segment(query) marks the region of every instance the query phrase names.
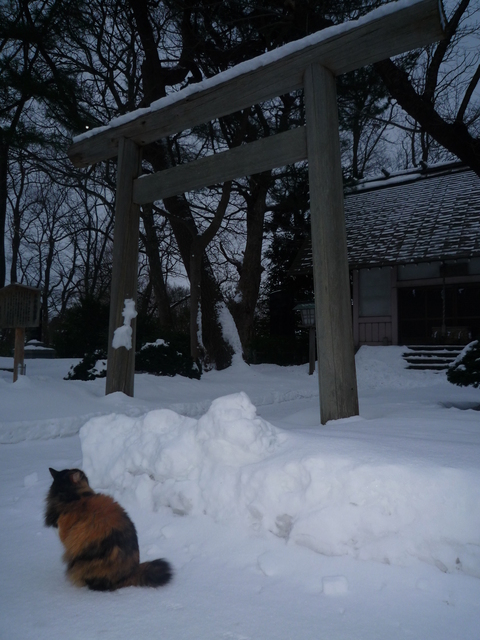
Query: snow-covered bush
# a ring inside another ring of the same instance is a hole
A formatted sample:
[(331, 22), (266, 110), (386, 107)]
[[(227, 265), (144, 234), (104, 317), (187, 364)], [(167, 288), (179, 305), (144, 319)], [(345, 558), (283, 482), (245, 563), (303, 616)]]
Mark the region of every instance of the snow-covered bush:
[(476, 388), (480, 387), (480, 341), (476, 340), (466, 346), (463, 350), (451, 365), (447, 371), (447, 377), (448, 381), (459, 386), (472, 386)]
[(76, 366), (72, 367), (64, 380), (80, 380), (89, 381), (98, 378), (106, 377), (106, 355), (104, 351), (100, 350), (97, 350), (92, 353), (87, 353), (84, 357)]
[(172, 377), (178, 374), (190, 378), (200, 379), (202, 372), (200, 361), (195, 362), (190, 355), (189, 350), (189, 343), (188, 336), (172, 336), (168, 341), (160, 339), (153, 343), (147, 343), (136, 354), (135, 368), (137, 372), (151, 373), (155, 375), (169, 376)]

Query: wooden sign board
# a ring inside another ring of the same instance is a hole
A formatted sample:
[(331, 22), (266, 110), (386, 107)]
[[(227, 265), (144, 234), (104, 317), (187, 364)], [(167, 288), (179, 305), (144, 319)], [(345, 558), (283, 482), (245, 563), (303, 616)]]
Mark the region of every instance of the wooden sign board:
[(0, 289), (0, 328), (22, 328), (39, 326), (40, 318), (40, 300), (41, 290), (39, 289), (20, 284), (15, 283)]
[(13, 382), (17, 381), (18, 375), (25, 374), (24, 359), (25, 328), (39, 326), (40, 320), (40, 302), (41, 290), (36, 288), (16, 283), (15, 283), (0, 289), (0, 328), (15, 328), (14, 367)]

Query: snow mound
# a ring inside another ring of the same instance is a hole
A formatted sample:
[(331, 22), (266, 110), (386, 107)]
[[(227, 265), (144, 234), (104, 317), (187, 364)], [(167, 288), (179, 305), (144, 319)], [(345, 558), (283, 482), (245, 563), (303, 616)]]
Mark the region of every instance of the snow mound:
[(85, 471), (93, 485), (106, 489), (113, 488), (123, 495), (132, 496), (144, 506), (154, 509), (161, 505), (169, 506), (178, 514), (207, 512), (221, 518), (225, 510), (236, 509), (232, 496), (236, 494), (237, 473), (243, 468), (264, 459), (275, 451), (284, 438), (282, 433), (264, 420), (256, 416), (256, 410), (244, 392), (215, 399), (206, 413), (198, 421), (166, 409), (152, 411), (139, 418), (114, 414), (89, 420), (80, 431)]
[(402, 356), (410, 351), (408, 347), (396, 346), (383, 347), (363, 345), (356, 354), (355, 359), (359, 391), (377, 390), (388, 388), (412, 388), (423, 387), (438, 384), (445, 380), (445, 372), (441, 372), (426, 370), (407, 370), (407, 362)]
[[(114, 494), (125, 505), (138, 505), (151, 511), (167, 505), (178, 515), (207, 514), (216, 520), (251, 528), (255, 533), (270, 532), (290, 543), (299, 544), (321, 554), (332, 556), (349, 555), (361, 559), (404, 565), (417, 558), (448, 572), (461, 571), (480, 577), (480, 470), (437, 465), (430, 460), (402, 458), (402, 462), (389, 463), (373, 448), (357, 452), (342, 445), (342, 439), (304, 433), (281, 431), (257, 416), (255, 408), (244, 392), (215, 399), (207, 412), (198, 420), (180, 415), (170, 410), (152, 411), (139, 418), (115, 414), (91, 419), (80, 431), (84, 469), (94, 487)], [(337, 579), (325, 588), (333, 593), (343, 593), (347, 587)]]

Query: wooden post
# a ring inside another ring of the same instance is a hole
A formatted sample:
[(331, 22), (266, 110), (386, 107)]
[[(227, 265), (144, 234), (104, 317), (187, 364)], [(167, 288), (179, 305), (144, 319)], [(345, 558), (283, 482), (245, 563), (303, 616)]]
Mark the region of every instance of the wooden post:
[(309, 375), (313, 375), (315, 368), (315, 358), (316, 354), (315, 339), (315, 327), (311, 326), (313, 327), (309, 327)]
[(351, 301), (343, 201), (343, 190), (335, 80), (332, 73), (319, 64), (313, 64), (306, 69), (304, 81), (309, 172), (311, 225), (314, 281), (321, 422), (358, 415), (358, 398), (354, 354)]
[(359, 311), (360, 294), (359, 279), (359, 270), (355, 269), (352, 274), (353, 278), (353, 318), (353, 331), (354, 347), (359, 349), (360, 343), (359, 318), (360, 318)]
[(392, 269), (391, 282), (392, 289), (391, 292), (391, 303), (392, 325), (392, 345), (399, 345), (398, 332), (398, 290), (397, 285), (398, 271), (398, 267), (395, 265)]
[(15, 329), (14, 359), (13, 382), (17, 381), (20, 369), (20, 375), (23, 375), (24, 367), (24, 356), (25, 334), (25, 327)]
[(115, 330), (124, 324), (124, 318), (122, 314), (126, 300), (130, 299), (136, 302), (137, 296), (139, 221), (139, 206), (133, 203), (133, 180), (139, 176), (141, 161), (141, 151), (139, 146), (129, 139), (122, 138), (119, 144), (113, 254), (108, 353), (107, 367), (106, 394), (120, 391), (132, 397), (134, 392), (135, 345), (136, 321), (132, 319), (132, 349), (121, 346), (115, 349), (112, 345)]

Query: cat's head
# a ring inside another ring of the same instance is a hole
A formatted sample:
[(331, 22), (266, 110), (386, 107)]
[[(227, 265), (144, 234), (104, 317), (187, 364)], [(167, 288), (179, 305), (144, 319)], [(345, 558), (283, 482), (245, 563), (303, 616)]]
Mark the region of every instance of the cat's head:
[(53, 479), (52, 488), (53, 491), (71, 491), (81, 493), (83, 490), (90, 489), (88, 479), (84, 472), (78, 469), (66, 469), (59, 471), (52, 468), (48, 468)]

